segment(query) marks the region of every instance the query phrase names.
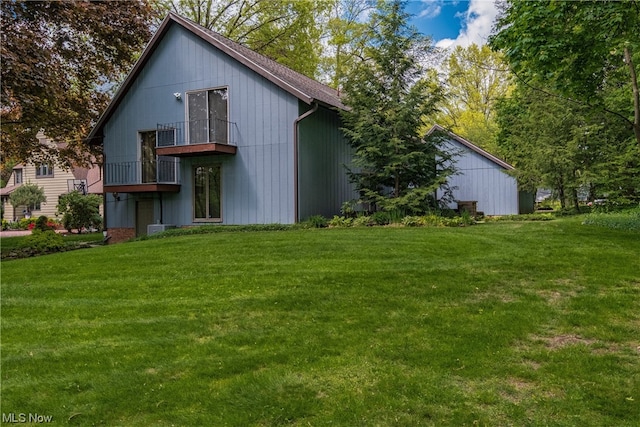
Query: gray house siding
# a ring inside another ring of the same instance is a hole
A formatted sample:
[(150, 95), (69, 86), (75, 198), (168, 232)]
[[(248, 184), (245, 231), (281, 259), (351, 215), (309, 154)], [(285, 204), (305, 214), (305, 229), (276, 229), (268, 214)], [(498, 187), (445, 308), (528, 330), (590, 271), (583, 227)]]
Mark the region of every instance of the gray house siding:
[[(458, 174), (449, 178), (448, 182), (450, 186), (454, 188), (453, 194), (456, 201), (477, 201), (477, 210), (483, 212), (487, 215), (499, 215), (518, 214), (519, 205), (518, 196), (518, 187), (516, 179), (505, 172), (505, 168), (483, 156), (471, 150), (453, 139), (448, 139), (443, 145), (443, 149), (461, 153), (455, 158)], [(456, 202), (449, 206), (456, 209)], [(443, 195), (440, 190), (438, 196)]]
[[(340, 208), (344, 202), (357, 197), (352, 185), (349, 181), (346, 172), (345, 165), (350, 164), (352, 157), (352, 151), (340, 129), (339, 115), (334, 111), (321, 107), (298, 124), (300, 137), (298, 150), (299, 172), (299, 219), (304, 220), (313, 215), (321, 215), (328, 217), (340, 214)], [(301, 103), (300, 108), (300, 113), (306, 112), (310, 108)]]
[[(298, 99), (249, 69), (181, 26), (173, 25), (162, 38), (111, 116), (104, 126), (104, 154), (107, 162), (135, 161), (139, 159), (138, 131), (155, 130), (158, 124), (186, 121), (186, 91), (223, 87), (228, 89), (229, 122), (235, 122), (235, 139), (237, 154), (200, 157), (185, 157), (180, 159), (180, 192), (162, 194), (162, 221), (167, 224), (184, 225), (198, 224), (193, 221), (193, 166), (205, 162), (221, 164), (222, 223), (229, 224), (272, 223), (292, 223), (294, 218), (293, 147), (293, 123), (299, 113)], [(133, 227), (135, 220), (135, 200), (151, 197), (155, 200), (154, 215), (160, 220), (160, 194), (129, 194), (120, 195), (120, 201), (115, 201), (112, 195), (107, 196), (107, 227)], [(177, 100), (173, 93), (182, 93), (182, 100)]]

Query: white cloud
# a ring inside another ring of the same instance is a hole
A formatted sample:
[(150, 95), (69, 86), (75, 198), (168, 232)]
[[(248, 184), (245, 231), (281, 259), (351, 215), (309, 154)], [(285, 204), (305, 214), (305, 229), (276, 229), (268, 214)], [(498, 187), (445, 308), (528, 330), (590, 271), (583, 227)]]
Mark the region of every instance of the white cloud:
[(421, 10), (417, 17), (420, 18), (432, 18), (436, 17), (441, 13), (442, 7), (442, 0), (422, 0), (423, 5), (424, 9)]
[(458, 46), (466, 47), (474, 43), (480, 45), (486, 44), (488, 38), (491, 33), (494, 23), (498, 15), (497, 5), (495, 0), (470, 0), (468, 9), (461, 18), (463, 19), (461, 31), (456, 39), (443, 39), (435, 43), (437, 47), (448, 49)]

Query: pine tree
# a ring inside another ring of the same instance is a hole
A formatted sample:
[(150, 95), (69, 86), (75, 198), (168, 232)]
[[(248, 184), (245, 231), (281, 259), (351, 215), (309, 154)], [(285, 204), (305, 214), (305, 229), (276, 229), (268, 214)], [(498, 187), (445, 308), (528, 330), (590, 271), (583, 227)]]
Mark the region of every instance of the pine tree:
[(452, 169), (447, 166), (450, 156), (439, 149), (435, 140), (423, 140), (424, 118), (434, 112), (436, 104), (442, 97), (442, 90), (435, 76), (423, 68), (422, 60), (433, 51), (428, 40), (414, 28), (408, 25), (408, 15), (404, 11), (404, 1), (380, 1), (370, 19), (371, 32), (364, 50), (365, 57), (348, 77), (345, 86), (345, 102), (351, 108), (343, 113), (344, 131), (355, 151), (355, 159), (349, 174), (361, 197), (362, 202), (370, 205), (371, 209), (402, 210), (408, 213), (420, 213), (435, 207), (435, 191), (444, 184)]

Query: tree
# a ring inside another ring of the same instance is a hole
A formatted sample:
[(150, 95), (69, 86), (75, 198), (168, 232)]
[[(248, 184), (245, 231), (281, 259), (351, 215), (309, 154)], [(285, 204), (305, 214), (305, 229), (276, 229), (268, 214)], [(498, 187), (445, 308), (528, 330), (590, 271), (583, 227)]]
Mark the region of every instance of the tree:
[(59, 197), (59, 202), (57, 208), (58, 214), (62, 216), (62, 221), (63, 227), (69, 231), (73, 229), (77, 229), (79, 233), (84, 229), (89, 229), (93, 228), (98, 229), (102, 227), (102, 219), (99, 213), (99, 207), (102, 201), (100, 196), (93, 194), (84, 195), (76, 190)]
[(344, 130), (355, 152), (354, 164), (349, 174), (364, 202), (375, 208), (390, 210), (397, 209), (418, 213), (435, 206), (434, 194), (437, 188), (445, 183), (447, 173), (452, 172), (443, 166), (451, 157), (441, 151), (433, 141), (423, 141), (421, 132), (425, 116), (434, 112), (436, 104), (441, 98), (442, 92), (434, 73), (428, 74), (421, 65), (421, 60), (432, 51), (428, 40), (407, 24), (408, 16), (404, 11), (404, 1), (387, 2), (380, 0), (368, 23), (371, 29), (365, 51), (365, 59), (357, 64), (345, 83), (345, 103), (351, 108), (343, 113)]
[(330, 17), (327, 23), (326, 33), (327, 41), (321, 65), (322, 72), (329, 85), (339, 90), (343, 87), (343, 81), (358, 59), (363, 57), (363, 52), (366, 41), (366, 36), (368, 28), (367, 23), (363, 21), (364, 16), (374, 8), (373, 3), (369, 0), (336, 0), (330, 11)]
[[(44, 1), (40, 2), (4, 1), (0, 2), (1, 28), (2, 89), (1, 94), (1, 136), (3, 160), (47, 162), (53, 161), (81, 163), (78, 148), (94, 122), (105, 109), (110, 97), (107, 89), (122, 79), (129, 70), (150, 35), (149, 25), (152, 10), (146, 0), (118, 1)], [(59, 151), (40, 144), (35, 136), (42, 128), (51, 139), (70, 142), (66, 150)]]
[(445, 84), (447, 91), (447, 96), (435, 118), (438, 123), (458, 134), (472, 141), (484, 149), (497, 155), (497, 147), (495, 143), (495, 136), (497, 129), (495, 114), (495, 105), (498, 99), (505, 97), (512, 88), (512, 77), (505, 64), (500, 53), (494, 52), (486, 45), (480, 46), (473, 44), (465, 48), (457, 46), (443, 66), (446, 76)]
[[(492, 47), (501, 50), (517, 75), (525, 82), (540, 81), (552, 82), (552, 90), (615, 115), (633, 132), (636, 142), (640, 147), (640, 93), (638, 79), (640, 72), (640, 2), (633, 0), (582, 1), (578, 2), (546, 0), (533, 2), (508, 0), (505, 5), (504, 12), (497, 25), (498, 32), (489, 40)], [(623, 86), (627, 103), (620, 109), (611, 109), (606, 100), (607, 89)]]
[(230, 39), (247, 46), (253, 50), (314, 79), (318, 70), (321, 52), (320, 39), (331, 1), (299, 0), (165, 0), (166, 7), (209, 29), (213, 30)]
[[(591, 200), (604, 196), (626, 202), (637, 199), (640, 194), (640, 157), (637, 145), (615, 126), (617, 119), (600, 111), (594, 111), (588, 106), (577, 104), (520, 84), (510, 97), (497, 104), (497, 120), (500, 129), (497, 140), (502, 155), (516, 167), (515, 174), (521, 187), (532, 191), (540, 187), (552, 189), (563, 208), (573, 205), (577, 209), (580, 195)], [(544, 88), (544, 83), (536, 83), (536, 88)]]
[(11, 194), (9, 200), (13, 207), (16, 208), (20, 206), (26, 206), (27, 211), (30, 212), (33, 207), (45, 202), (47, 201), (45, 194), (44, 189), (35, 184), (28, 182), (14, 190)]

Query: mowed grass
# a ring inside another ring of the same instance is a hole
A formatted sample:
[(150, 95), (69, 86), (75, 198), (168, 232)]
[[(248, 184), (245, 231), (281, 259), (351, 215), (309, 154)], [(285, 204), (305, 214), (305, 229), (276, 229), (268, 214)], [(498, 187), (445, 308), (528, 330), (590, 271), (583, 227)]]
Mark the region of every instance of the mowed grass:
[(452, 426), (473, 425), (636, 426), (640, 420), (640, 233), (580, 225), (580, 219), (564, 219), (541, 223), (494, 223), (465, 228), (361, 228), (213, 234), (142, 241), (2, 263), (2, 412), (51, 415), (61, 425), (183, 426), (311, 425), (316, 426)]

